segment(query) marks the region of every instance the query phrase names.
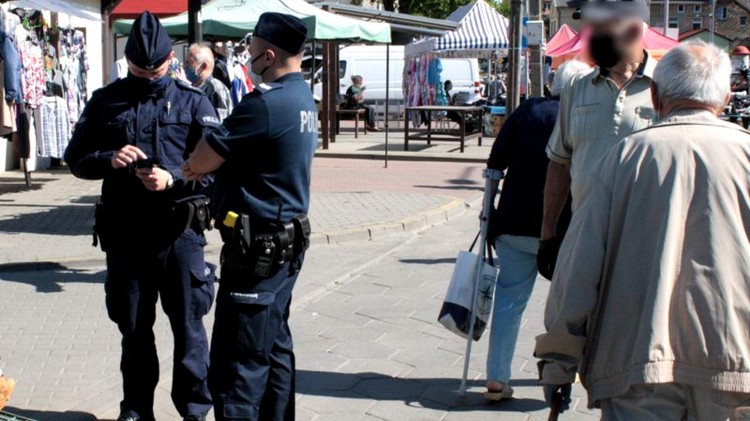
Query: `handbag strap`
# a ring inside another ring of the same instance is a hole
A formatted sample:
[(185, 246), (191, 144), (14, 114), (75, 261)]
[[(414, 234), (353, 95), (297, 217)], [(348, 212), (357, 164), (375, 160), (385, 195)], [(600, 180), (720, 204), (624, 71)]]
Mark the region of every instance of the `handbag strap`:
[[(489, 238), (486, 241), (486, 247), (485, 252), (486, 256), (479, 256), (489, 262), (490, 265), (494, 266), (494, 259), (492, 251), (493, 247), (492, 243)], [(481, 234), (481, 229), (475, 237), (468, 251), (472, 252), (478, 241)]]

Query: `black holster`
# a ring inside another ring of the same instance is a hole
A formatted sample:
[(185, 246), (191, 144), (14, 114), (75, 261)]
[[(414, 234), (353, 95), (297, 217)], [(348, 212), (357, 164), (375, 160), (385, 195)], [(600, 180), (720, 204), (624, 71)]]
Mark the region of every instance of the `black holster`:
[(291, 221), (281, 224), (262, 223), (257, 226), (251, 226), (249, 215), (241, 214), (237, 220), (234, 229), (222, 229), (222, 237), (225, 243), (222, 253), (222, 265), (228, 269), (235, 270), (248, 271), (258, 277), (265, 278), (273, 276), (284, 263), (296, 261), (309, 247), (311, 230), (308, 215), (297, 215)]
[(203, 233), (204, 231), (212, 229), (210, 207), (210, 199), (205, 196), (200, 195), (196, 196), (192, 196), (174, 201), (172, 208), (177, 226), (182, 232), (191, 228), (198, 233)]
[(102, 251), (106, 252), (110, 249), (111, 241), (113, 241), (112, 235), (114, 219), (110, 212), (108, 212), (107, 206), (100, 202), (95, 205), (93, 232), (93, 241), (92, 246), (96, 247), (100, 246)]

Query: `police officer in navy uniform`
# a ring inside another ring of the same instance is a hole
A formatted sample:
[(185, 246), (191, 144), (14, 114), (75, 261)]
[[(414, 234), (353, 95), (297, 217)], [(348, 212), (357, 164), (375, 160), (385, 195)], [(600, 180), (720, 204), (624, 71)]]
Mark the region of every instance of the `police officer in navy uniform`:
[(215, 190), (216, 220), (224, 241), (220, 287), (217, 298), (216, 318), (213, 332), (209, 381), (217, 420), (294, 420), (294, 394), (295, 368), (291, 334), (288, 322), (292, 292), (309, 242), (309, 225), (305, 215), (309, 209), (311, 166), (318, 138), (316, 105), (300, 70), (307, 29), (298, 18), (278, 13), (265, 13), (260, 16), (250, 44), (251, 70), (263, 80), (252, 93), (246, 95), (219, 129), (206, 135), (183, 168), (188, 178), (197, 180), (214, 171), (216, 178)]
[(145, 11), (134, 23), (125, 50), (129, 68), (129, 76), (95, 92), (84, 110), (64, 157), (76, 177), (93, 180), (103, 179), (101, 200), (95, 214), (95, 239), (106, 253), (107, 277), (105, 286), (107, 311), (122, 333), (122, 354), (121, 365), (124, 393), (119, 421), (153, 421), (154, 392), (159, 378), (159, 365), (153, 329), (158, 297), (170, 322), (174, 338), (173, 402), (184, 420), (203, 421), (212, 404), (207, 384), (209, 350), (206, 332), (202, 320), (212, 305), (214, 274), (203, 258), (206, 197), (201, 195), (210, 182), (210, 177), (195, 183), (186, 179), (180, 167), (202, 136), (204, 129), (217, 127), (219, 123), (215, 110), (201, 92), (168, 76), (168, 66), (174, 54), (169, 37), (156, 17)]

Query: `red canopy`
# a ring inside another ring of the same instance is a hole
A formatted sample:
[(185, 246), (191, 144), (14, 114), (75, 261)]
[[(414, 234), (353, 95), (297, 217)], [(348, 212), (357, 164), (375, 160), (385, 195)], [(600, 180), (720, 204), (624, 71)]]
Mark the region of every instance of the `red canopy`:
[[(546, 55), (554, 58), (552, 67), (556, 68), (564, 62), (576, 58), (585, 59), (582, 52), (586, 51), (590, 30), (589, 28), (584, 28), (580, 34), (554, 49), (547, 49)], [(669, 49), (679, 45), (679, 41), (675, 40), (664, 35), (650, 27), (649, 26), (643, 38), (644, 47), (651, 55), (657, 59), (661, 58)]]
[(122, 0), (115, 8), (112, 12), (110, 18), (111, 20), (124, 19), (134, 19), (140, 15), (143, 11), (147, 10), (159, 17), (171, 16), (183, 13), (187, 11), (187, 0)]
[(563, 24), (555, 34), (550, 39), (547, 43), (546, 46), (547, 51), (552, 51), (556, 49), (565, 44), (578, 35), (578, 33), (567, 24)]

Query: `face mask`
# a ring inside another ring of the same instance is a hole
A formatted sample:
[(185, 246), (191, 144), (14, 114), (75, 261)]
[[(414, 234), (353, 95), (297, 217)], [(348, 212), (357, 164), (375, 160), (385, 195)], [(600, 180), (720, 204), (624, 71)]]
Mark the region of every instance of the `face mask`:
[(197, 72), (195, 68), (185, 67), (184, 70), (186, 79), (192, 84), (193, 84), (200, 80), (200, 76)]
[(262, 54), (250, 60), (250, 64), (248, 67), (250, 77), (252, 81), (255, 85), (262, 83), (262, 78), (263, 74), (267, 71), (270, 66), (265, 67), (260, 73), (254, 73), (253, 68), (254, 63), (265, 55)]
[(615, 45), (616, 38), (609, 34), (596, 34), (591, 37), (589, 41), (589, 53), (591, 58), (596, 64), (605, 69), (613, 67), (621, 61), (622, 55)]
[(128, 73), (127, 79), (133, 84), (135, 85), (136, 89), (142, 92), (145, 92), (149, 94), (157, 92), (162, 91), (168, 86), (171, 81), (171, 79), (168, 74), (160, 78), (156, 79), (148, 79), (136, 77), (132, 73)]

